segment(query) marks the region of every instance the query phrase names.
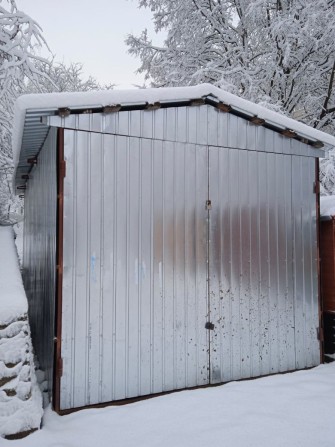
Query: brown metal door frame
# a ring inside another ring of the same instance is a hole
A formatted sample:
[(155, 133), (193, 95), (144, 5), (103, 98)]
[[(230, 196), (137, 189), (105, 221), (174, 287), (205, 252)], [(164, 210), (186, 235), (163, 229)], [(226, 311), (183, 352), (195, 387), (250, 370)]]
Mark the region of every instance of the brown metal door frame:
[(323, 306), (322, 302), (321, 279), (321, 270), (320, 247), (320, 192), (319, 169), (319, 160), (317, 157), (315, 160), (315, 184), (316, 206), (316, 220), (317, 242), (317, 271), (318, 279), (317, 283), (318, 289), (319, 316), (319, 330), (318, 337), (319, 335), (320, 353), (320, 363), (324, 363), (324, 348), (323, 325)]
[(55, 311), (55, 338), (54, 359), (53, 390), (53, 408), (58, 414), (60, 411), (60, 384), (62, 373), (61, 342), (62, 322), (62, 293), (63, 271), (63, 227), (64, 205), (64, 183), (65, 171), (64, 148), (64, 128), (58, 128), (57, 137), (57, 216), (56, 249), (56, 288)]
[[(64, 128), (58, 128), (57, 139), (57, 229), (56, 252), (56, 284), (55, 317), (55, 339), (54, 362), (53, 405), (53, 409), (60, 414), (64, 414), (60, 408), (60, 388), (62, 372), (61, 342), (62, 328), (62, 294), (63, 272), (63, 230), (64, 226), (63, 222), (64, 214), (64, 183), (65, 171), (64, 148)], [(316, 220), (317, 242), (317, 258), (319, 310), (320, 352), (320, 361), (323, 362), (323, 320), (321, 291), (320, 268), (320, 226), (319, 222), (320, 216), (319, 183), (319, 160), (316, 158), (315, 163)]]

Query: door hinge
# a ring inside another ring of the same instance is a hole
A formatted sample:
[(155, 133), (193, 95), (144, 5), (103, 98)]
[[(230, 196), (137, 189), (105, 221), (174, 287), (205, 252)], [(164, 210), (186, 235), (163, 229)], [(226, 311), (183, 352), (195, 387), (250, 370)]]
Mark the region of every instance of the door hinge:
[(211, 200), (206, 200), (206, 210), (211, 210), (212, 208), (212, 204)]
[(212, 330), (214, 330), (214, 324), (210, 322), (206, 322), (205, 327), (205, 329)]
[(58, 377), (62, 377), (63, 373), (63, 360), (60, 356), (57, 360), (57, 375)]
[(320, 192), (320, 183), (321, 182), (317, 181), (315, 182), (314, 182), (313, 186), (313, 190), (314, 194), (319, 194)]
[(60, 160), (59, 169), (60, 177), (63, 178), (65, 178), (66, 174), (66, 162), (67, 161), (63, 160), (61, 162)]

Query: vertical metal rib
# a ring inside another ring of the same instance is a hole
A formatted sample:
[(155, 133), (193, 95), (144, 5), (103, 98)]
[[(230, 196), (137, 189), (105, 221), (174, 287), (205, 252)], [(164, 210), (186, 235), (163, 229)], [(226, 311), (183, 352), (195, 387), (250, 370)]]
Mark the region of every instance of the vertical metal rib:
[[(71, 323), (64, 317), (64, 389), (70, 381), (73, 388), (63, 401), (63, 408), (204, 384), (209, 380), (207, 368), (209, 356), (211, 381), (216, 382), (263, 374), (313, 364), (317, 349), (314, 338), (315, 310), (317, 299), (314, 289), (314, 268), (315, 225), (310, 223), (313, 195), (302, 195), (309, 187), (310, 176), (303, 175), (312, 165), (298, 156), (292, 158), (282, 154), (282, 140), (276, 141), (271, 131), (262, 135), (269, 152), (248, 151), (225, 148), (131, 137), (91, 135), (86, 132), (68, 131), (67, 151), (75, 160), (66, 180), (68, 195), (66, 202), (66, 230), (64, 246), (68, 246), (68, 273), (64, 281), (64, 301)], [(150, 135), (154, 132), (171, 139), (184, 138), (202, 143), (211, 137), (200, 107), (178, 111), (140, 112), (140, 124), (127, 112), (114, 123), (114, 128)], [(215, 112), (215, 118), (222, 124), (214, 140), (245, 146), (248, 127), (240, 119)], [(215, 324), (214, 332), (203, 329), (207, 314)], [(212, 200), (212, 210), (205, 211), (206, 199)]]
[(38, 164), (32, 168), (31, 177), (27, 184), (28, 188), (25, 194), (25, 213), (23, 259), (23, 280), (29, 303), (29, 318), (35, 352), (38, 357), (41, 369), (45, 371), (49, 387), (48, 392), (50, 397), (52, 396), (54, 351), (55, 292), (56, 280), (55, 274), (56, 270), (56, 236), (57, 218), (56, 214), (57, 206), (57, 163), (56, 159), (57, 149), (57, 129), (51, 129), (38, 156)]

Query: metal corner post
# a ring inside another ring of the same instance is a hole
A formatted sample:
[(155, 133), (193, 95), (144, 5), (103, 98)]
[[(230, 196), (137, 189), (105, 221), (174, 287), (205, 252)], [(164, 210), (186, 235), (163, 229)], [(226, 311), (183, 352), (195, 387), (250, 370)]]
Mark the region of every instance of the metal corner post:
[(53, 404), (54, 410), (58, 413), (60, 413), (60, 386), (62, 371), (61, 344), (62, 320), (62, 293), (63, 271), (63, 216), (64, 212), (63, 207), (64, 203), (64, 178), (65, 174), (64, 149), (64, 129), (59, 127), (57, 134), (57, 221), (56, 258), (56, 293), (55, 326), (55, 331), (54, 368)]
[(323, 331), (323, 314), (321, 290), (321, 270), (320, 247), (320, 196), (319, 165), (319, 160), (317, 157), (315, 160), (315, 181), (316, 189), (315, 187), (316, 203), (316, 220), (317, 242), (317, 264), (318, 284), (317, 282), (318, 290), (319, 316), (319, 332), (320, 354), (320, 363), (324, 363), (324, 354)]

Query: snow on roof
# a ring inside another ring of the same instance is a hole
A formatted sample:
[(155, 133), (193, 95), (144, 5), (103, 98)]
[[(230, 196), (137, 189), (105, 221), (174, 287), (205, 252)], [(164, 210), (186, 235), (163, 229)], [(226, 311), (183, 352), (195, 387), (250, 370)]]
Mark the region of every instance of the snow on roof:
[(59, 108), (101, 107), (116, 104), (131, 104), (145, 102), (149, 103), (188, 100), (210, 96), (214, 97), (238, 111), (263, 119), (269, 124), (291, 130), (308, 139), (321, 141), (329, 149), (335, 146), (335, 137), (312, 128), (302, 123), (241, 98), (209, 84), (202, 84), (197, 86), (183, 87), (116, 90), (64, 93), (34, 94), (20, 96), (16, 102), (13, 135), (13, 154), (15, 166), (18, 164), (26, 111), (31, 110), (43, 110), (43, 112), (50, 110), (50, 114)]
[(330, 195), (332, 196), (321, 196), (320, 199), (320, 215), (324, 217), (329, 216), (335, 216), (335, 195)]

